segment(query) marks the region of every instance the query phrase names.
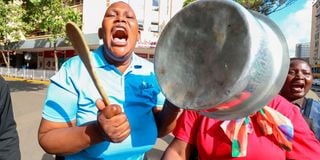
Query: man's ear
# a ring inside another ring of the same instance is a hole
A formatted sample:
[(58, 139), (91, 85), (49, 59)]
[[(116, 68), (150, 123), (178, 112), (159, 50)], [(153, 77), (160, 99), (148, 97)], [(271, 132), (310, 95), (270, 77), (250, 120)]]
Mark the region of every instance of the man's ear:
[(99, 39), (102, 39), (103, 37), (103, 33), (101, 32), (103, 32), (101, 27), (100, 29), (99, 27), (98, 32)]

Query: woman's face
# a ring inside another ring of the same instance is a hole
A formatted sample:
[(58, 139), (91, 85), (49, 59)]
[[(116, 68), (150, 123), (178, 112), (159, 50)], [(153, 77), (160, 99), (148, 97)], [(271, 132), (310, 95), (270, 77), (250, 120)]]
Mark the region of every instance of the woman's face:
[(293, 101), (301, 98), (304, 97), (311, 88), (313, 79), (312, 72), (310, 66), (305, 62), (301, 60), (291, 60), (290, 65), (287, 77), (284, 85), (280, 92), (281, 95), (290, 101)]
[(104, 41), (104, 45), (112, 52), (115, 57), (120, 58), (125, 57), (131, 54), (135, 47), (137, 41), (139, 37), (139, 29), (137, 20), (134, 12), (131, 7), (127, 4), (122, 2), (116, 2), (111, 5), (106, 12), (102, 24), (101, 33), (101, 37)]

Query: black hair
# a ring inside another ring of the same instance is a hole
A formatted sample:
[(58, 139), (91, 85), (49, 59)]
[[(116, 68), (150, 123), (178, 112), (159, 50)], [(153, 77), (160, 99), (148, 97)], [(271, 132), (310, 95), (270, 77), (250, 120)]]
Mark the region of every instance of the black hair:
[(292, 57), (294, 58), (290, 58), (290, 65), (295, 61), (300, 61), (306, 63), (310, 68), (311, 69), (312, 68), (310, 64), (304, 59), (296, 57)]

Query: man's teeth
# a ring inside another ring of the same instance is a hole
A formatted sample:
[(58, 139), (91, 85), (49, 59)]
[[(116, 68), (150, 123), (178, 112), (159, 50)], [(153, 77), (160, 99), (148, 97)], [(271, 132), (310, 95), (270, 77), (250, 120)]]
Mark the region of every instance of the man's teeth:
[(114, 38), (114, 42), (119, 43), (125, 43), (126, 41), (126, 39), (124, 38)]

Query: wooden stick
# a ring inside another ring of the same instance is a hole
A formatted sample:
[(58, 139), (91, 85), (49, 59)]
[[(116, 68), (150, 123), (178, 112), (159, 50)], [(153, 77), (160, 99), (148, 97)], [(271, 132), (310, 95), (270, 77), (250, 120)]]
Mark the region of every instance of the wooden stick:
[(89, 73), (94, 83), (94, 84), (103, 100), (106, 106), (110, 105), (110, 102), (106, 93), (96, 74), (94, 69), (93, 68), (91, 60), (90, 51), (88, 46), (83, 36), (82, 32), (75, 23), (71, 22), (68, 22), (66, 25), (66, 33), (74, 48), (79, 55)]

